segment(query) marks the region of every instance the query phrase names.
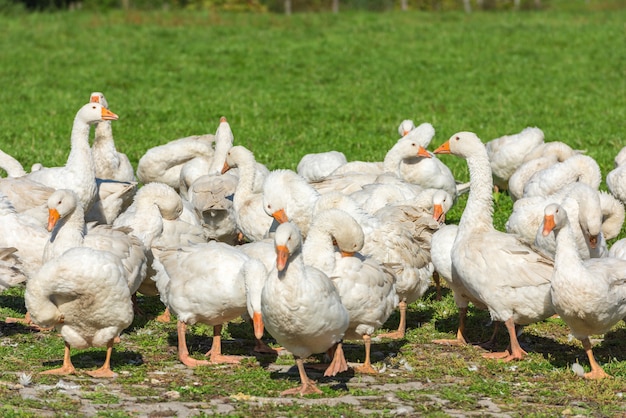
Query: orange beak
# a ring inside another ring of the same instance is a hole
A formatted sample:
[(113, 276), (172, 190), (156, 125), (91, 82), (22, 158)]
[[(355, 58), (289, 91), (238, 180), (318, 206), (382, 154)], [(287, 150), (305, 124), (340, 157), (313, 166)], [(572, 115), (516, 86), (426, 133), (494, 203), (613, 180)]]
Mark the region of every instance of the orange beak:
[(597, 247), (598, 241), (598, 235), (594, 235), (596, 236), (590, 236), (589, 239), (589, 243), (591, 248), (594, 249)]
[(225, 162), (223, 167), (221, 171), (221, 174), (223, 174), (227, 172), (231, 167)]
[(407, 135), (410, 131), (404, 130), (403, 131), (402, 137), (403, 135), (403, 137)]
[(93, 95), (92, 97), (91, 95), (90, 102), (95, 103), (99, 103), (99, 96), (97, 95)]
[(450, 154), (450, 146), (449, 139), (435, 150), (434, 151), (435, 154)]
[(437, 221), (439, 223), (443, 223), (445, 220), (445, 215), (443, 211), (442, 205), (436, 204), (437, 205), (433, 205), (433, 219)]
[(227, 122), (227, 121), (226, 117), (222, 116), (220, 119), (220, 123)]
[(276, 246), (277, 259), (276, 262), (277, 270), (279, 271), (283, 271), (286, 266), (288, 260), (289, 252), (286, 246)]
[(255, 338), (260, 339), (263, 337), (264, 331), (264, 324), (262, 318), (262, 314), (259, 312), (254, 312), (253, 315), (252, 319), (253, 323), (253, 327)]
[(547, 236), (554, 228), (556, 225), (555, 226), (554, 216), (552, 215), (547, 215), (545, 216), (544, 217), (544, 225), (542, 233), (543, 236)]
[(276, 210), (273, 214), (272, 212), (272, 217), (280, 224), (289, 222), (289, 219), (286, 214), (284, 210), (285, 209), (281, 209), (277, 211)]
[(49, 209), (49, 213), (47, 229), (49, 232), (52, 231), (55, 226), (60, 218), (60, 216), (59, 212), (55, 209)]
[(340, 252), (342, 257), (350, 257), (354, 256), (355, 253), (353, 252), (346, 251), (342, 251)]
[(118, 115), (117, 115), (104, 107), (102, 107), (102, 113), (101, 111), (102, 119), (105, 120), (115, 120), (119, 119)]
[(419, 148), (417, 156), (428, 158), (431, 158), (432, 156), (430, 154), (424, 147), (420, 146), (419, 147)]

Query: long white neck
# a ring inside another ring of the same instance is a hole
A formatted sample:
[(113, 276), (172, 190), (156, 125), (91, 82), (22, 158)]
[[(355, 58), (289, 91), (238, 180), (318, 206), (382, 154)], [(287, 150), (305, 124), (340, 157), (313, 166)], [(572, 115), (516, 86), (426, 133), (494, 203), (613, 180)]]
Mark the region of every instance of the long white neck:
[(567, 277), (568, 276), (576, 277), (575, 271), (583, 268), (583, 262), (578, 252), (572, 229), (568, 221), (566, 225), (559, 230), (555, 230), (556, 245), (555, 264), (555, 269), (563, 269), (568, 271)]
[(315, 227), (310, 229), (302, 249), (304, 263), (319, 269), (329, 276), (331, 275), (336, 265), (335, 252), (332, 238), (328, 231), (325, 228)]
[(70, 248), (79, 247), (83, 246), (86, 229), (84, 217), (84, 212), (80, 204), (73, 212), (58, 221), (50, 235), (50, 239), (44, 249), (43, 263), (51, 259), (58, 257)]
[(246, 156), (237, 162), (238, 174), (239, 178), (233, 200), (233, 205), (235, 210), (239, 210), (244, 201), (248, 200), (250, 196), (254, 194), (254, 186), (256, 173), (255, 162), (254, 158), (249, 155), (244, 155)]
[(211, 163), (209, 169), (209, 174), (220, 174), (222, 168), (226, 159), (226, 155), (233, 145), (232, 141), (228, 140), (221, 140), (217, 139), (215, 145), (215, 149)]
[(89, 140), (90, 125), (78, 119), (78, 116), (74, 121), (74, 122), (71, 134), (71, 150), (66, 165), (68, 169), (81, 175), (85, 175), (88, 173), (95, 178), (95, 170), (93, 162)]
[(401, 147), (396, 143), (387, 153), (383, 161), (383, 171), (386, 172), (393, 173), (397, 174), (399, 169), (400, 164), (403, 159), (403, 155)]
[(459, 235), (464, 231), (470, 233), (477, 230), (486, 231), (493, 230), (493, 202), (492, 198), (493, 182), (491, 169), (486, 149), (479, 154), (474, 155), (467, 159), (470, 179), (470, 189), (467, 203), (459, 224)]

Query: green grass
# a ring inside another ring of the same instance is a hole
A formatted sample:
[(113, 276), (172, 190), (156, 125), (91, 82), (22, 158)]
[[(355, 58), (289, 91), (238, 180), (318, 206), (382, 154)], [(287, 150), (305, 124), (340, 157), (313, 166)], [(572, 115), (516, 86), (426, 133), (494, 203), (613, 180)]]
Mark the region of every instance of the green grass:
[[(179, 137), (215, 131), (221, 115), (228, 117), (237, 143), (247, 146), (268, 168), (294, 168), (303, 154), (334, 149), (343, 151), (349, 159), (379, 160), (397, 139), (396, 128), (402, 119), (431, 122), (437, 131), (431, 150), (459, 130), (474, 130), (484, 141), (531, 126), (541, 127), (548, 141), (560, 140), (595, 157), (605, 176), (623, 143), (626, 112), (626, 53), (624, 38), (625, 9), (506, 13), (351, 13), (290, 16), (198, 13), (33, 14), (0, 19), (4, 37), (0, 38), (0, 111), (3, 116), (0, 148), (19, 159), (27, 167), (38, 161), (48, 166), (63, 164), (69, 151), (69, 134), (74, 114), (92, 91), (103, 91), (120, 120), (113, 123), (116, 142), (135, 164), (147, 149)], [(258, 402), (296, 384), (297, 375), (293, 367), (288, 373), (269, 366), (293, 366), (291, 357), (251, 359), (238, 366), (185, 369), (176, 358), (176, 324), (159, 324), (147, 317), (137, 318), (113, 353), (113, 367), (120, 377), (100, 387), (83, 372), (101, 366), (104, 349), (72, 350), (72, 358), (81, 374), (64, 380), (80, 385), (83, 398), (103, 416), (137, 415), (120, 406), (129, 400), (147, 405), (169, 401), (175, 391), (179, 401), (198, 405), (198, 416), (224, 408), (230, 416), (272, 415), (291, 416), (329, 415), (359, 416), (368, 408), (383, 416), (391, 416), (399, 401), (416, 415), (445, 416), (456, 410), (490, 414), (482, 403), (488, 398), (501, 412), (517, 416), (554, 416), (570, 414), (611, 416), (625, 413), (626, 372), (625, 325), (621, 322), (593, 351), (614, 379), (591, 383), (575, 377), (569, 366), (577, 361), (589, 370), (580, 342), (569, 340), (566, 326), (557, 318), (527, 327), (520, 340), (531, 352), (527, 360), (512, 365), (485, 361), (475, 347), (440, 347), (429, 341), (455, 334), (457, 310), (449, 292), (438, 302), (431, 293), (409, 308), (409, 329), (405, 341), (376, 341), (372, 352), (376, 367), (388, 370), (374, 377), (346, 376), (330, 379), (312, 373), (334, 408), (314, 403)], [(36, 374), (61, 362), (64, 343), (53, 333), (34, 333), (19, 325), (0, 324), (0, 413), (4, 416), (38, 416), (41, 409), (56, 415), (73, 414), (77, 401), (58, 390), (43, 390), (43, 385), (55, 386), (60, 378)], [(250, 355), (252, 333), (246, 322), (235, 322), (224, 330), (226, 353)], [(0, 317), (25, 315), (22, 288), (0, 294)], [(192, 326), (188, 338), (191, 354), (200, 358), (210, 346), (211, 327)], [(470, 338), (485, 341), (491, 333), (486, 312), (471, 312), (468, 321)], [(21, 372), (31, 373), (41, 399), (23, 399), (20, 391), (12, 388)], [(496, 194), (495, 223), (501, 230), (513, 206), (507, 194)], [(467, 180), (466, 164), (460, 159), (442, 156), (459, 180)], [(364, 347), (350, 343), (345, 351), (349, 361), (361, 361)], [(142, 306), (150, 316), (160, 313), (159, 299), (142, 298)], [(461, 198), (447, 219), (458, 223), (465, 202)], [(395, 313), (385, 327), (396, 328), (398, 317)], [(350, 396), (358, 397), (358, 405), (341, 401)], [(406, 385), (390, 392), (382, 384)], [(499, 333), (498, 346), (506, 346), (505, 333)]]

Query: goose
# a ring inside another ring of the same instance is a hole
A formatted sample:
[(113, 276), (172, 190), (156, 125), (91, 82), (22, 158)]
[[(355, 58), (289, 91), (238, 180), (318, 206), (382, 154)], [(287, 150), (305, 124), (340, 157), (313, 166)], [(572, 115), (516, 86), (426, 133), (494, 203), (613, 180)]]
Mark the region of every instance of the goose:
[(222, 116), (215, 134), (215, 148), (212, 156), (203, 158), (195, 158), (187, 162), (182, 166), (180, 174), (180, 193), (183, 198), (189, 200), (188, 190), (192, 183), (198, 178), (205, 175), (219, 175), (224, 165), (227, 152), (233, 145), (234, 139), (234, 135), (226, 117)]
[(147, 150), (138, 161), (136, 175), (140, 182), (146, 184), (152, 182), (164, 183), (177, 190), (179, 189), (181, 172), (183, 165), (194, 158), (210, 158), (214, 153), (213, 144), (215, 140), (215, 134), (205, 134), (185, 137), (171, 141), (165, 144), (154, 147)]
[[(409, 138), (401, 138), (388, 150), (382, 162), (369, 162), (355, 161), (349, 162), (335, 170), (324, 181), (315, 183), (315, 187), (319, 189), (326, 183), (332, 183), (332, 179), (342, 178), (349, 173), (354, 173), (367, 174), (377, 176), (385, 172), (395, 173), (399, 175), (399, 170), (400, 164), (404, 159), (408, 158), (428, 155), (427, 151), (416, 140)], [(324, 191), (330, 186), (324, 186)], [(340, 180), (333, 180), (336, 182)]]
[(517, 134), (505, 135), (487, 142), (486, 147), (495, 186), (500, 190), (506, 190), (508, 187), (508, 181), (510, 177), (523, 162), (526, 154), (530, 151), (544, 142), (544, 134), (542, 130), (536, 127), (527, 127)]
[[(261, 294), (261, 313), (266, 328), (278, 343), (294, 355), (299, 372), (301, 386), (283, 391), (281, 395), (301, 394), (299, 395), (323, 393), (307, 375), (304, 366), (304, 359), (312, 354), (325, 352), (330, 348), (340, 343), (349, 324), (349, 315), (341, 300), (339, 293), (327, 275), (315, 268), (306, 266), (302, 257), (302, 238), (297, 226), (289, 221), (277, 227), (274, 238), (276, 253), (276, 274), (269, 275)], [(335, 354), (336, 359), (340, 350), (336, 349)], [(332, 369), (332, 374), (342, 369)]]
[(381, 183), (375, 182), (375, 183), (364, 185), (361, 190), (356, 191), (350, 194), (350, 197), (368, 213), (373, 214), (379, 209), (387, 205), (401, 202), (412, 199), (418, 196), (424, 189), (420, 186), (410, 183), (403, 182), (391, 183)]
[(73, 247), (60, 256), (47, 261), (39, 271), (27, 280), (24, 297), (27, 309), (34, 323), (42, 327), (55, 327), (65, 341), (65, 349), (62, 367), (56, 369), (46, 370), (42, 374), (64, 375), (77, 373), (70, 358), (70, 349), (107, 346), (105, 361), (101, 368), (86, 373), (93, 377), (104, 378), (116, 377), (116, 373), (111, 370), (110, 363), (114, 340), (126, 328), (133, 322), (133, 311), (130, 292), (125, 276), (124, 267), (119, 258), (109, 252), (86, 247)]
[[(95, 172), (95, 178), (113, 180), (130, 183), (136, 181), (135, 177), (134, 170), (126, 154), (119, 152), (116, 148), (112, 132), (111, 121), (106, 120), (96, 123), (94, 141), (91, 150)], [(99, 92), (92, 92), (90, 96), (90, 102), (95, 103), (100, 103), (104, 108), (109, 108), (108, 102), (103, 93)]]
[(409, 119), (407, 119), (402, 121), (398, 127), (398, 134), (402, 137), (403, 137), (410, 133), (415, 127), (414, 121)]
[(59, 257), (71, 248), (84, 246), (104, 252), (109, 252), (119, 258), (124, 269), (123, 274), (131, 295), (135, 293), (144, 279), (146, 272), (146, 257), (142, 243), (139, 239), (129, 234), (129, 228), (116, 228), (106, 225), (85, 226), (83, 208), (76, 194), (68, 189), (59, 189), (52, 194), (48, 200), (49, 214), (48, 229), (51, 233), (43, 253), (43, 263)]
[(75, 117), (71, 135), (71, 150), (65, 166), (59, 167), (44, 168), (27, 174), (25, 178), (55, 189), (65, 188), (73, 190), (78, 196), (83, 207), (87, 211), (94, 202), (97, 192), (95, 176), (95, 170), (89, 144), (89, 133), (91, 125), (106, 121), (117, 120), (118, 116), (99, 103), (88, 103), (80, 108)]
[(316, 213), (325, 209), (342, 209), (354, 217), (361, 226), (365, 235), (365, 242), (361, 253), (371, 257), (379, 263), (391, 269), (396, 277), (396, 289), (399, 299), (400, 322), (396, 331), (384, 334), (379, 336), (396, 339), (404, 337), (406, 329), (406, 310), (408, 305), (423, 296), (430, 284), (434, 268), (430, 260), (430, 238), (432, 234), (438, 227), (438, 222), (422, 209), (408, 205), (391, 205), (383, 207), (373, 215), (368, 214), (349, 197), (340, 192), (323, 194), (316, 202), (314, 212)]
[(554, 141), (541, 144), (529, 152), (524, 158), (523, 162), (510, 177), (508, 181), (508, 186), (509, 194), (514, 201), (523, 197), (524, 187), (533, 175), (540, 171), (549, 167), (558, 162), (562, 162), (571, 156), (581, 153), (574, 150), (568, 145), (559, 141)]
[[(355, 369), (360, 373), (378, 373), (371, 365), (370, 355), (371, 345), (371, 337), (387, 320), (399, 302), (395, 287), (395, 276), (390, 269), (384, 267), (370, 258), (366, 258), (357, 252), (363, 247), (364, 235), (361, 226), (347, 213), (338, 209), (328, 209), (316, 214), (302, 249), (305, 264), (319, 269), (329, 277), (339, 292), (342, 303), (347, 309), (350, 319), (344, 339), (363, 339), (365, 347), (365, 358), (363, 364)], [(342, 253), (338, 254), (334, 248), (334, 241)]]
[(560, 163), (556, 163), (549, 167), (534, 174), (524, 187), (523, 197), (540, 196), (547, 196), (553, 194), (567, 185), (574, 182), (581, 182), (589, 185), (595, 189), (598, 189), (602, 180), (601, 172), (598, 164), (592, 157), (581, 154), (577, 154)]
[(238, 145), (233, 147), (228, 151), (222, 174), (228, 171), (232, 167), (238, 167), (239, 180), (233, 198), (233, 205), (237, 226), (240, 233), (249, 241), (261, 240), (268, 235), (273, 224), (273, 219), (266, 214), (263, 207), (263, 194), (255, 191), (255, 179), (257, 170), (253, 152), (242, 146)]
[[(176, 225), (167, 225), (177, 222), (183, 210), (182, 200), (177, 192), (171, 187), (163, 183), (154, 182), (144, 185), (137, 193), (130, 207), (113, 222), (113, 227), (130, 227), (130, 234), (138, 238), (143, 244), (147, 260), (147, 270), (145, 278), (137, 291), (148, 296), (155, 296), (160, 294), (156, 283), (163, 274), (162, 269), (157, 260), (154, 259), (153, 248), (157, 246), (174, 246), (187, 245), (188, 241), (181, 241), (181, 235), (177, 232), (184, 231), (184, 227), (178, 229)], [(163, 322), (169, 322), (170, 318), (168, 309), (156, 320)], [(165, 295), (160, 295), (163, 302), (166, 306)], [(187, 239), (195, 235), (187, 235)], [(176, 235), (167, 236), (171, 233)]]
[(316, 189), (301, 176), (291, 170), (283, 169), (272, 170), (266, 179), (263, 190), (262, 197), (263, 208), (266, 214), (273, 218), (280, 223), (290, 220), (294, 222), (298, 227), (304, 239), (307, 236), (309, 227), (312, 221), (314, 205), (320, 195)]
[(618, 199), (623, 203), (626, 204), (626, 147), (623, 147), (614, 158), (614, 168), (606, 175), (606, 184), (609, 191)]
[[(240, 357), (223, 355), (221, 348), (221, 331), (224, 324), (246, 313), (247, 309), (246, 291), (242, 269), (249, 257), (237, 248), (225, 243), (212, 241), (210, 242), (175, 248), (162, 248), (154, 249), (155, 256), (162, 265), (169, 278), (165, 292), (168, 309), (177, 316), (178, 346), (178, 356), (180, 361), (188, 367), (195, 367), (200, 365), (226, 363), (239, 363)], [(209, 360), (199, 360), (192, 358), (189, 354), (186, 342), (186, 327), (197, 323), (203, 323), (213, 326), (213, 339)], [(215, 263), (207, 263), (207, 260), (220, 260)]]
[(304, 155), (298, 163), (296, 172), (310, 182), (314, 182), (323, 180), (339, 167), (347, 163), (347, 160), (345, 156), (341, 151), (332, 151), (317, 153), (311, 153)]
[(611, 257), (598, 259), (582, 260), (577, 252), (566, 210), (557, 204), (549, 204), (545, 209), (543, 234), (555, 232), (557, 247), (554, 269), (551, 282), (551, 292), (552, 302), (556, 311), (569, 327), (573, 336), (581, 341), (592, 370), (583, 376), (588, 379), (601, 379), (609, 376), (595, 360), (589, 336), (597, 334), (604, 334), (626, 316), (626, 260)]
[(496, 230), (493, 225), (493, 179), (487, 149), (475, 133), (469, 132), (458, 132), (434, 151), (438, 154), (452, 154), (465, 159), (469, 168), (470, 180), (470, 188), (468, 200), (460, 221), (458, 231), (451, 252), (453, 279), (461, 281), (472, 295), (481, 303), (487, 306), (493, 320), (503, 322), (509, 332), (510, 346), (506, 351), (499, 353), (488, 353), (484, 356), (491, 358), (501, 358), (505, 361), (522, 359), (526, 354), (519, 344), (515, 326), (528, 324), (542, 320), (555, 313), (550, 300), (550, 280), (553, 268), (553, 261), (524, 244), (515, 236)]
[(554, 258), (556, 245), (554, 235), (542, 236), (540, 227), (543, 220), (543, 211), (548, 203), (559, 203), (565, 205), (565, 199), (572, 198), (572, 202), (567, 203), (568, 213), (579, 222), (572, 223), (579, 253), (583, 259), (606, 256), (606, 238), (601, 234), (603, 217), (600, 194), (596, 189), (584, 183), (576, 182), (566, 186), (558, 192), (546, 197), (538, 196), (522, 198), (514, 203), (513, 210), (506, 223), (505, 227), (507, 232), (517, 234), (527, 245), (535, 245), (551, 258)]

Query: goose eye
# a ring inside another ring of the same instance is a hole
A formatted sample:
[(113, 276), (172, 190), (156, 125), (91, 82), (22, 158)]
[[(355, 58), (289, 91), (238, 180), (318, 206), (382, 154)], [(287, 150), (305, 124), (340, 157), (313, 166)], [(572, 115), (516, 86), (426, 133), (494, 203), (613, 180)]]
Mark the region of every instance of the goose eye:
[(457, 136), (456, 135), (455, 140), (459, 141), (457, 140), (460, 140), (460, 138), (461, 137)]
[(270, 211), (271, 209), (271, 205), (269, 204), (268, 203), (267, 207)]

